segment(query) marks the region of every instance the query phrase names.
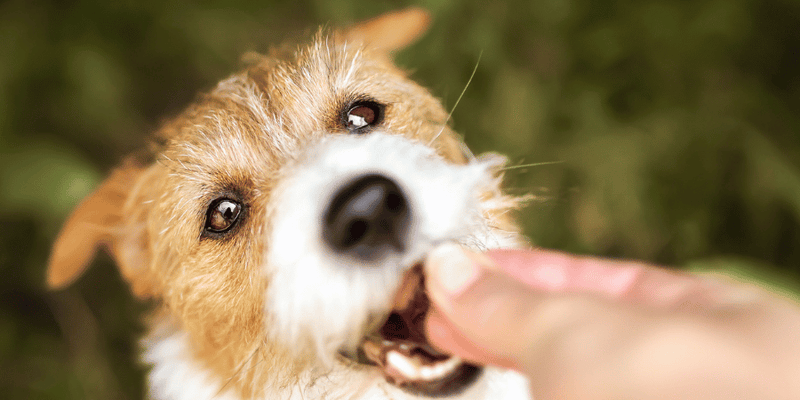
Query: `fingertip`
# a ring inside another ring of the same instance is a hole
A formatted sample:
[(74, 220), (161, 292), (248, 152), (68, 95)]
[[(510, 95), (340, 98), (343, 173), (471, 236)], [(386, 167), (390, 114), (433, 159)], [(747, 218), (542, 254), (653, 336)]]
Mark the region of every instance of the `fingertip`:
[(442, 292), (442, 294), (449, 296), (456, 296), (477, 279), (479, 272), (477, 265), (471, 260), (464, 249), (457, 245), (452, 243), (446, 243), (439, 246), (432, 251), (427, 258), (424, 264), (426, 276), (434, 289)]
[(423, 266), (429, 291), (432, 292), (434, 300), (444, 306), (450, 299), (458, 296), (479, 280), (485, 270), (492, 270), (497, 268), (492, 260), (483, 254), (473, 252), (452, 242), (447, 242), (433, 249), (424, 260)]
[(442, 351), (448, 351), (447, 347), (452, 340), (452, 328), (449, 327), (443, 315), (438, 310), (432, 309), (428, 314), (426, 319), (425, 328), (426, 336), (431, 345)]
[(462, 335), (446, 318), (443, 314), (433, 308), (429, 313), (426, 319), (425, 328), (427, 338), (430, 344), (440, 351), (457, 356), (469, 362), (481, 365), (492, 365), (508, 369), (518, 369), (513, 362), (494, 356), (489, 352), (481, 348)]

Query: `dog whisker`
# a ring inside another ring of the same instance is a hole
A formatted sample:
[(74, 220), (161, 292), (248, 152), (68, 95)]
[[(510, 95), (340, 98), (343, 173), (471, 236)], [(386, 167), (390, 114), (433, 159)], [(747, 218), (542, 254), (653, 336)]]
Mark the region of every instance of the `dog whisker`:
[[(215, 399), (222, 394), (231, 383), (235, 379), (239, 376), (244, 369), (251, 361), (263, 348), (263, 344), (259, 344), (251, 353), (237, 368), (232, 376), (228, 378), (224, 384), (220, 388), (214, 396)], [(256, 366), (262, 361), (260, 360), (256, 361)], [(255, 366), (251, 367), (254, 368)]]
[(524, 164), (504, 167), (500, 169), (504, 171), (532, 167), (548, 165), (561, 164), (567, 162), (562, 160), (563, 161), (555, 161), (543, 162)]
[[(446, 128), (448, 123), (452, 116), (456, 108), (463, 97), (467, 89), (470, 85), (477, 71), (482, 56), (483, 50), (479, 54), (472, 72), (467, 82), (461, 92), (455, 103), (451, 109), (437, 134), (434, 136), (428, 144), (429, 146), (433, 144), (441, 135)], [(462, 136), (462, 140), (464, 139)]]

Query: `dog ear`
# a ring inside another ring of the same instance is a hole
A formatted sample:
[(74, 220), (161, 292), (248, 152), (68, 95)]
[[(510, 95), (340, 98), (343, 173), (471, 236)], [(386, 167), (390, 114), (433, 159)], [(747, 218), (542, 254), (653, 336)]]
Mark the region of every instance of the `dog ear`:
[(344, 32), (344, 36), (347, 41), (362, 43), (371, 49), (389, 53), (402, 49), (416, 41), (427, 31), (431, 18), (428, 12), (420, 8), (411, 7), (401, 10), (387, 13), (348, 28)]
[(150, 285), (146, 285), (138, 275), (133, 281), (133, 269), (140, 270), (147, 260), (143, 226), (134, 230), (126, 226), (131, 217), (140, 217), (142, 213), (137, 213), (126, 209), (132, 194), (138, 186), (137, 182), (145, 170), (130, 162), (114, 171), (94, 192), (82, 201), (72, 213), (56, 238), (50, 257), (47, 272), (47, 285), (52, 289), (64, 288), (72, 283), (84, 273), (101, 244), (109, 247), (126, 279), (131, 283), (134, 294), (140, 297), (149, 297)]

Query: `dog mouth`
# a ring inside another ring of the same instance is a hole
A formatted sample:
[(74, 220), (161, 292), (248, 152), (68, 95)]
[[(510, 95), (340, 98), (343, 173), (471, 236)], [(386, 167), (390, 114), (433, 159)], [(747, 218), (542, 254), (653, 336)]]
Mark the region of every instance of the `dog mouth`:
[(381, 328), (364, 339), (359, 349), (358, 362), (378, 366), (387, 381), (411, 393), (433, 397), (443, 397), (460, 393), (472, 384), (480, 374), (481, 368), (463, 361), (458, 357), (440, 352), (431, 346), (424, 333), (424, 320), (431, 303), (425, 293), (423, 268), (418, 264), (408, 271), (396, 297), (393, 310)]

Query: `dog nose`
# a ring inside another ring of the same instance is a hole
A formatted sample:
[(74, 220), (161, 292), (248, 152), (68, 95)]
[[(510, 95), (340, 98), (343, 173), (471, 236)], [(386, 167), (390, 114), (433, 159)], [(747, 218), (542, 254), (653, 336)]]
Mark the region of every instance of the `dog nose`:
[(396, 183), (382, 175), (370, 174), (356, 179), (339, 190), (333, 198), (324, 218), (323, 237), (332, 249), (340, 253), (352, 255), (362, 260), (371, 261), (393, 250), (401, 253), (405, 248), (410, 213), (407, 199)]

